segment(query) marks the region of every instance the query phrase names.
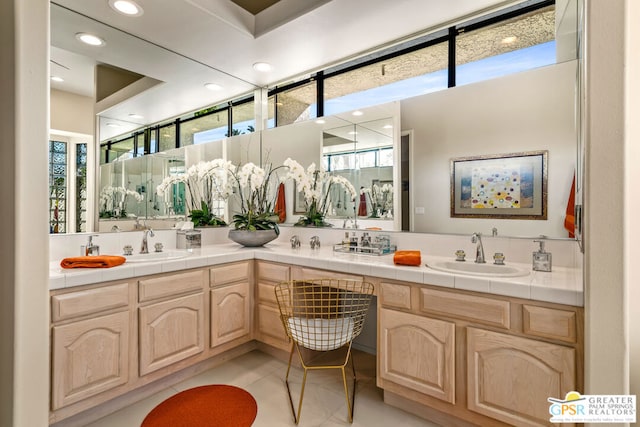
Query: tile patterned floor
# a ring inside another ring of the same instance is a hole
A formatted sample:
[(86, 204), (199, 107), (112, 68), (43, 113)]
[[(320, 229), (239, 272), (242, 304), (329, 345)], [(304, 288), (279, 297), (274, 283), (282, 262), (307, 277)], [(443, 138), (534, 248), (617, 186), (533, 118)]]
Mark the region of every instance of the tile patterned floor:
[[(165, 399), (182, 390), (205, 384), (229, 384), (244, 388), (253, 395), (258, 404), (258, 414), (254, 423), (254, 427), (295, 426), (290, 409), (284, 381), (287, 364), (262, 352), (255, 350), (175, 385), (154, 395), (90, 424), (88, 427), (118, 427), (139, 426), (148, 412)], [(353, 424), (349, 424), (340, 374), (338, 370), (315, 371), (308, 374), (300, 426), (305, 427), (317, 426), (322, 427), (347, 426), (362, 427), (394, 426), (413, 427), (437, 427), (436, 425), (383, 403), (382, 391), (375, 386), (375, 357), (364, 353), (356, 353), (356, 365), (358, 372), (358, 380), (354, 419)], [(297, 393), (301, 384), (302, 370), (296, 368), (291, 375), (292, 392)]]

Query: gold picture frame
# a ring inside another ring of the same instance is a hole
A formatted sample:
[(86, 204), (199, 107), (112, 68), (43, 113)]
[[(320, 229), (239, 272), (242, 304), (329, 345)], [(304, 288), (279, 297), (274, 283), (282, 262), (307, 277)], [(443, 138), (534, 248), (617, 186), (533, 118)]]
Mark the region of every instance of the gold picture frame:
[(450, 217), (455, 218), (487, 218), (541, 220), (547, 220), (547, 180), (548, 150), (454, 158), (450, 162), (451, 188), (451, 196)]

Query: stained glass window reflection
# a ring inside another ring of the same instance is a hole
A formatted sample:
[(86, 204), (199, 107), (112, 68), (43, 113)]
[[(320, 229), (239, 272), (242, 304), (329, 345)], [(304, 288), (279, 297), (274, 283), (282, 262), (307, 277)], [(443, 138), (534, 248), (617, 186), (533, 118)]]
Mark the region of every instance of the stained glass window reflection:
[(76, 202), (75, 206), (76, 212), (76, 232), (82, 232), (86, 231), (87, 209), (87, 143), (76, 144)]
[(66, 199), (67, 145), (65, 142), (57, 141), (50, 141), (49, 146), (49, 213), (50, 233), (66, 233)]

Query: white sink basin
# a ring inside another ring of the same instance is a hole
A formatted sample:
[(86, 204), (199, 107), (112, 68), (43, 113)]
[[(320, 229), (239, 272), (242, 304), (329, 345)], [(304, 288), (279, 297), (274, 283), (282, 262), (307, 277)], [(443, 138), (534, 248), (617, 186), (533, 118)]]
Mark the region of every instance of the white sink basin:
[(156, 252), (151, 252), (147, 254), (137, 254), (126, 256), (126, 263), (134, 263), (153, 262), (173, 260), (180, 259), (189, 256), (190, 252), (186, 251), (178, 251)]
[(479, 264), (472, 262), (442, 261), (426, 263), (427, 267), (440, 271), (457, 274), (463, 274), (477, 276), (500, 277), (514, 277), (525, 276), (530, 273), (528, 270), (507, 265)]

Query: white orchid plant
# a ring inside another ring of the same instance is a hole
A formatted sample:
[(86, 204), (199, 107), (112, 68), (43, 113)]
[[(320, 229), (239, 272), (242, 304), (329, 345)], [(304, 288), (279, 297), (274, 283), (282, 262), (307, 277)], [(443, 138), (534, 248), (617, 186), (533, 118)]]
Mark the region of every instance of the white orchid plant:
[(353, 185), (344, 177), (336, 175), (332, 175), (319, 168), (313, 163), (306, 169), (296, 161), (287, 157), (283, 165), (289, 169), (285, 179), (294, 179), (297, 191), (304, 195), (306, 213), (294, 224), (297, 226), (331, 226), (331, 224), (326, 222), (325, 218), (331, 206), (330, 193), (332, 186), (337, 185), (342, 186), (348, 193), (352, 201), (356, 199), (356, 191)]
[(100, 206), (99, 216), (102, 218), (122, 218), (126, 217), (127, 200), (130, 195), (138, 203), (144, 201), (144, 196), (138, 192), (131, 190), (129, 190), (121, 186), (117, 187), (110, 186), (106, 186), (101, 189), (99, 196)]
[(392, 218), (393, 200), (393, 186), (387, 183), (382, 185), (374, 184), (370, 187), (365, 187), (360, 190), (360, 194), (366, 194), (370, 202), (371, 208), (370, 218), (376, 218), (385, 217)]
[(235, 194), (239, 198), (240, 212), (233, 215), (233, 222), (236, 229), (253, 231), (273, 229), (279, 235), (279, 229), (277, 223), (279, 218), (273, 211), (275, 203), (276, 189), (276, 182), (272, 182), (271, 178), (279, 167), (273, 168), (270, 164), (262, 168), (252, 163), (247, 163), (242, 166), (233, 167), (229, 168), (230, 182)]
[(220, 159), (216, 159), (206, 162), (202, 161), (190, 167), (185, 173), (167, 176), (156, 188), (156, 193), (166, 199), (178, 184), (183, 183), (185, 187), (185, 202), (189, 216), (196, 226), (225, 226), (226, 222), (215, 213), (217, 201), (226, 201), (233, 191), (229, 177), (230, 172), (234, 167), (231, 162)]

